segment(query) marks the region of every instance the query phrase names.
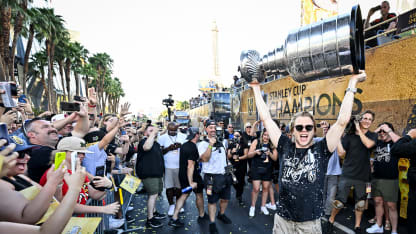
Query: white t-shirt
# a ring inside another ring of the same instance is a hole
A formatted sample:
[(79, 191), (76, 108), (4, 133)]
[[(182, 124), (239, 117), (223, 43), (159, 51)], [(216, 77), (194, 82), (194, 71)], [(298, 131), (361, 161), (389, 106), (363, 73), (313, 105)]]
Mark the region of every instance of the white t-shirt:
[[(162, 146), (160, 147), (166, 148), (175, 143), (180, 143), (182, 144), (186, 142), (186, 135), (178, 132), (179, 133), (175, 136), (169, 136), (167, 133), (162, 135), (158, 138), (158, 143)], [(176, 149), (168, 152), (164, 155), (164, 160), (165, 168), (175, 169), (179, 168), (179, 154), (180, 149)]]
[[(217, 174), (224, 174), (225, 172), (225, 166), (227, 165), (226, 160), (226, 153), (224, 148), (223, 147), (219, 148), (220, 149), (214, 147), (211, 151), (211, 156), (209, 161), (207, 162), (202, 162), (202, 172), (204, 173)], [(209, 143), (205, 141), (202, 141), (198, 143), (198, 151), (200, 156), (208, 150)]]

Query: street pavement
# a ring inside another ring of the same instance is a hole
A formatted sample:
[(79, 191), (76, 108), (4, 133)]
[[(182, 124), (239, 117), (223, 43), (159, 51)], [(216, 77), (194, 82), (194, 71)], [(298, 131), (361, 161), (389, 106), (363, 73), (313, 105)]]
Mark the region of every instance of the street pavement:
[[(225, 214), (232, 220), (233, 224), (225, 224), (217, 219), (217, 228), (220, 233), (228, 234), (241, 233), (272, 233), (273, 223), (273, 217), (275, 212), (270, 210), (270, 215), (266, 215), (260, 214), (261, 191), (259, 194), (256, 207), (256, 214), (252, 219), (248, 215), (251, 198), (251, 184), (246, 184), (243, 196), (244, 205), (241, 207), (235, 197), (234, 189), (232, 187), (232, 196)], [(135, 222), (128, 225), (128, 229), (140, 229), (128, 233), (170, 233), (174, 234), (191, 233), (195, 234), (202, 233), (209, 233), (209, 221), (208, 219), (200, 223), (197, 223), (198, 211), (195, 205), (195, 196), (193, 193), (187, 200), (184, 209), (186, 211), (179, 216), (182, 222), (186, 225), (181, 228), (175, 228), (168, 225), (169, 217), (162, 221), (165, 225), (160, 228), (156, 228), (146, 227), (146, 220), (147, 214), (146, 203), (147, 195), (143, 194), (135, 195), (132, 203), (135, 209), (128, 214), (135, 218)], [(354, 233), (353, 229), (355, 217), (353, 213), (352, 204), (348, 204), (346, 208), (341, 211), (336, 218), (336, 226), (334, 234)], [(163, 190), (163, 194), (158, 198), (156, 208), (158, 212), (167, 214), (168, 208), (168, 203)], [(362, 233), (366, 233), (364, 230), (372, 225), (367, 222), (374, 216), (374, 208), (371, 206), (363, 215), (362, 228)], [(403, 234), (407, 234), (405, 226), (401, 221), (397, 232)], [(205, 209), (207, 214), (206, 196), (204, 192), (205, 204)], [(390, 231), (386, 231), (383, 233), (390, 233)], [(322, 224), (325, 225), (325, 220)]]

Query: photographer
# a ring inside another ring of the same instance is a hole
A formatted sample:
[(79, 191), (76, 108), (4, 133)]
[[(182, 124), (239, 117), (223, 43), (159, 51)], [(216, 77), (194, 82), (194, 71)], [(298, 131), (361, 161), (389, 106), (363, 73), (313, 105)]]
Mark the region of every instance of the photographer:
[(233, 166), (235, 170), (235, 175), (237, 180), (237, 184), (233, 184), (236, 191), (236, 197), (240, 205), (244, 205), (242, 200), (242, 196), (244, 189), (245, 181), (245, 177), (247, 169), (248, 147), (241, 138), (240, 132), (234, 132), (234, 135), (230, 142), (227, 155), (229, 160), (231, 161)]
[(262, 191), (261, 212), (266, 215), (270, 215), (265, 205), (267, 201), (267, 197), (269, 192), (270, 181), (272, 180), (272, 175), (273, 165), (272, 160), (277, 161), (277, 151), (275, 147), (270, 140), (269, 133), (264, 129), (259, 139), (255, 139), (252, 143), (249, 150), (248, 155), (249, 158), (253, 158), (252, 162), (251, 175), (253, 187), (251, 195), (251, 206), (249, 212), (249, 217), (254, 217), (255, 213), (255, 206), (260, 188), (260, 182), (262, 186)]
[(355, 198), (356, 198), (355, 213), (355, 226), (354, 228), (357, 232), (361, 230), (360, 226), (361, 220), (365, 205), (366, 195), (366, 183), (370, 182), (370, 153), (377, 140), (377, 134), (369, 130), (375, 118), (375, 114), (372, 111), (368, 110), (359, 116), (353, 116), (346, 130), (348, 130), (347, 134), (343, 137), (337, 148), (339, 156), (341, 157), (345, 156), (343, 165), (342, 174), (339, 180), (336, 198), (333, 203), (333, 208), (329, 220), (328, 227), (329, 231), (332, 231), (336, 215), (337, 215), (347, 201), (351, 186), (354, 186)]
[[(118, 203), (114, 203), (103, 206), (92, 206), (86, 205), (88, 198), (90, 197), (93, 199), (98, 200), (102, 199), (106, 194), (105, 189), (109, 189), (112, 188), (112, 182), (105, 177), (101, 178), (93, 177), (91, 182), (86, 175), (83, 187), (79, 192), (78, 203), (75, 207), (74, 212), (78, 214), (93, 213), (115, 214), (118, 210), (120, 206)], [(75, 137), (67, 137), (62, 139), (59, 143), (57, 147), (57, 152), (66, 152), (66, 157), (64, 163), (68, 173), (72, 174), (71, 168), (73, 163), (71, 153), (76, 153), (76, 157), (81, 162), (83, 161), (86, 153), (92, 153), (85, 148), (85, 143), (82, 139)], [(57, 187), (58, 193), (61, 193), (62, 196), (56, 196), (59, 197), (65, 197), (68, 190), (68, 186), (63, 179)], [(42, 185), (46, 184), (49, 179), (50, 179), (48, 171), (41, 177), (40, 184)], [(98, 188), (106, 188), (102, 191), (98, 190)], [(49, 170), (53, 170), (53, 168), (49, 169)], [(53, 158), (55, 155), (53, 153)]]
[(376, 223), (366, 230), (367, 233), (380, 233), (384, 232), (383, 223), (383, 217), (384, 210), (389, 211), (385, 214), (385, 228), (387, 231), (390, 227), (393, 234), (397, 234), (398, 215), (396, 202), (398, 201), (399, 185), (398, 178), (399, 174), (398, 167), (398, 157), (391, 157), (390, 150), (400, 138), (397, 134), (394, 133), (394, 129), (392, 124), (388, 122), (382, 122), (375, 131), (379, 135), (379, 139), (377, 140), (374, 152), (374, 159), (373, 166), (374, 170), (372, 176), (372, 188), (371, 194), (374, 199), (375, 205)]
[(217, 141), (216, 124), (213, 120), (206, 121), (205, 130), (207, 133), (207, 138), (199, 143), (198, 150), (202, 164), (202, 171), (204, 174), (204, 183), (206, 187), (206, 191), (208, 200), (208, 207), (210, 222), (209, 230), (211, 234), (214, 233), (218, 233), (215, 222), (215, 217), (217, 206), (217, 202), (220, 201), (220, 211), (218, 214), (217, 218), (227, 224), (231, 224), (232, 222), (225, 214), (226, 209), (231, 195), (231, 189), (232, 179), (230, 174), (226, 172), (227, 162), (226, 151), (223, 142)]
[(150, 125), (148, 125), (145, 130), (144, 134), (145, 138), (140, 141), (138, 148), (138, 155), (136, 163), (136, 170), (138, 177), (142, 180), (143, 186), (145, 190), (148, 195), (147, 206), (147, 225), (153, 228), (157, 228), (163, 226), (163, 225), (159, 220), (166, 218), (166, 215), (156, 212), (155, 207), (156, 200), (158, 196), (163, 190), (163, 184), (162, 180), (164, 169), (163, 155), (159, 143), (155, 140), (158, 132), (156, 128)]

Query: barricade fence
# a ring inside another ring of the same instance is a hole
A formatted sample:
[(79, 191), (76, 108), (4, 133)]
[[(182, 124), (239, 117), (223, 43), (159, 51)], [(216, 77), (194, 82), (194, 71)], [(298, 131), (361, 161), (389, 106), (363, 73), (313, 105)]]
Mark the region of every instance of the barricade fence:
[[(125, 219), (124, 225), (117, 229), (121, 229), (125, 232), (130, 232), (130, 231), (142, 229), (141, 227), (134, 229), (128, 229), (127, 225), (126, 214), (130, 205), (134, 198), (134, 194), (132, 194), (125, 190), (119, 187), (114, 187), (113, 189), (107, 190), (105, 198), (102, 200), (98, 200), (88, 199), (86, 205), (95, 206), (104, 206), (115, 202), (115, 193), (118, 193), (120, 197), (120, 206), (122, 214), (122, 218)], [(110, 218), (114, 215), (110, 215), (101, 213), (89, 213), (84, 217), (98, 217), (102, 218), (100, 223), (97, 228), (95, 232), (97, 234), (103, 234), (106, 230), (110, 230)]]

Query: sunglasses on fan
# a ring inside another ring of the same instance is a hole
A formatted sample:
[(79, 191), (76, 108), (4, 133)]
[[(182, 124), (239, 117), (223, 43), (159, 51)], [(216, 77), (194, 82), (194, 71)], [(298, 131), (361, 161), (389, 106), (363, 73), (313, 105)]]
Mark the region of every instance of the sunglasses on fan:
[(312, 125), (296, 125), (295, 128), (298, 132), (302, 131), (304, 129), (309, 132), (313, 130), (311, 129), (314, 129), (314, 126)]

